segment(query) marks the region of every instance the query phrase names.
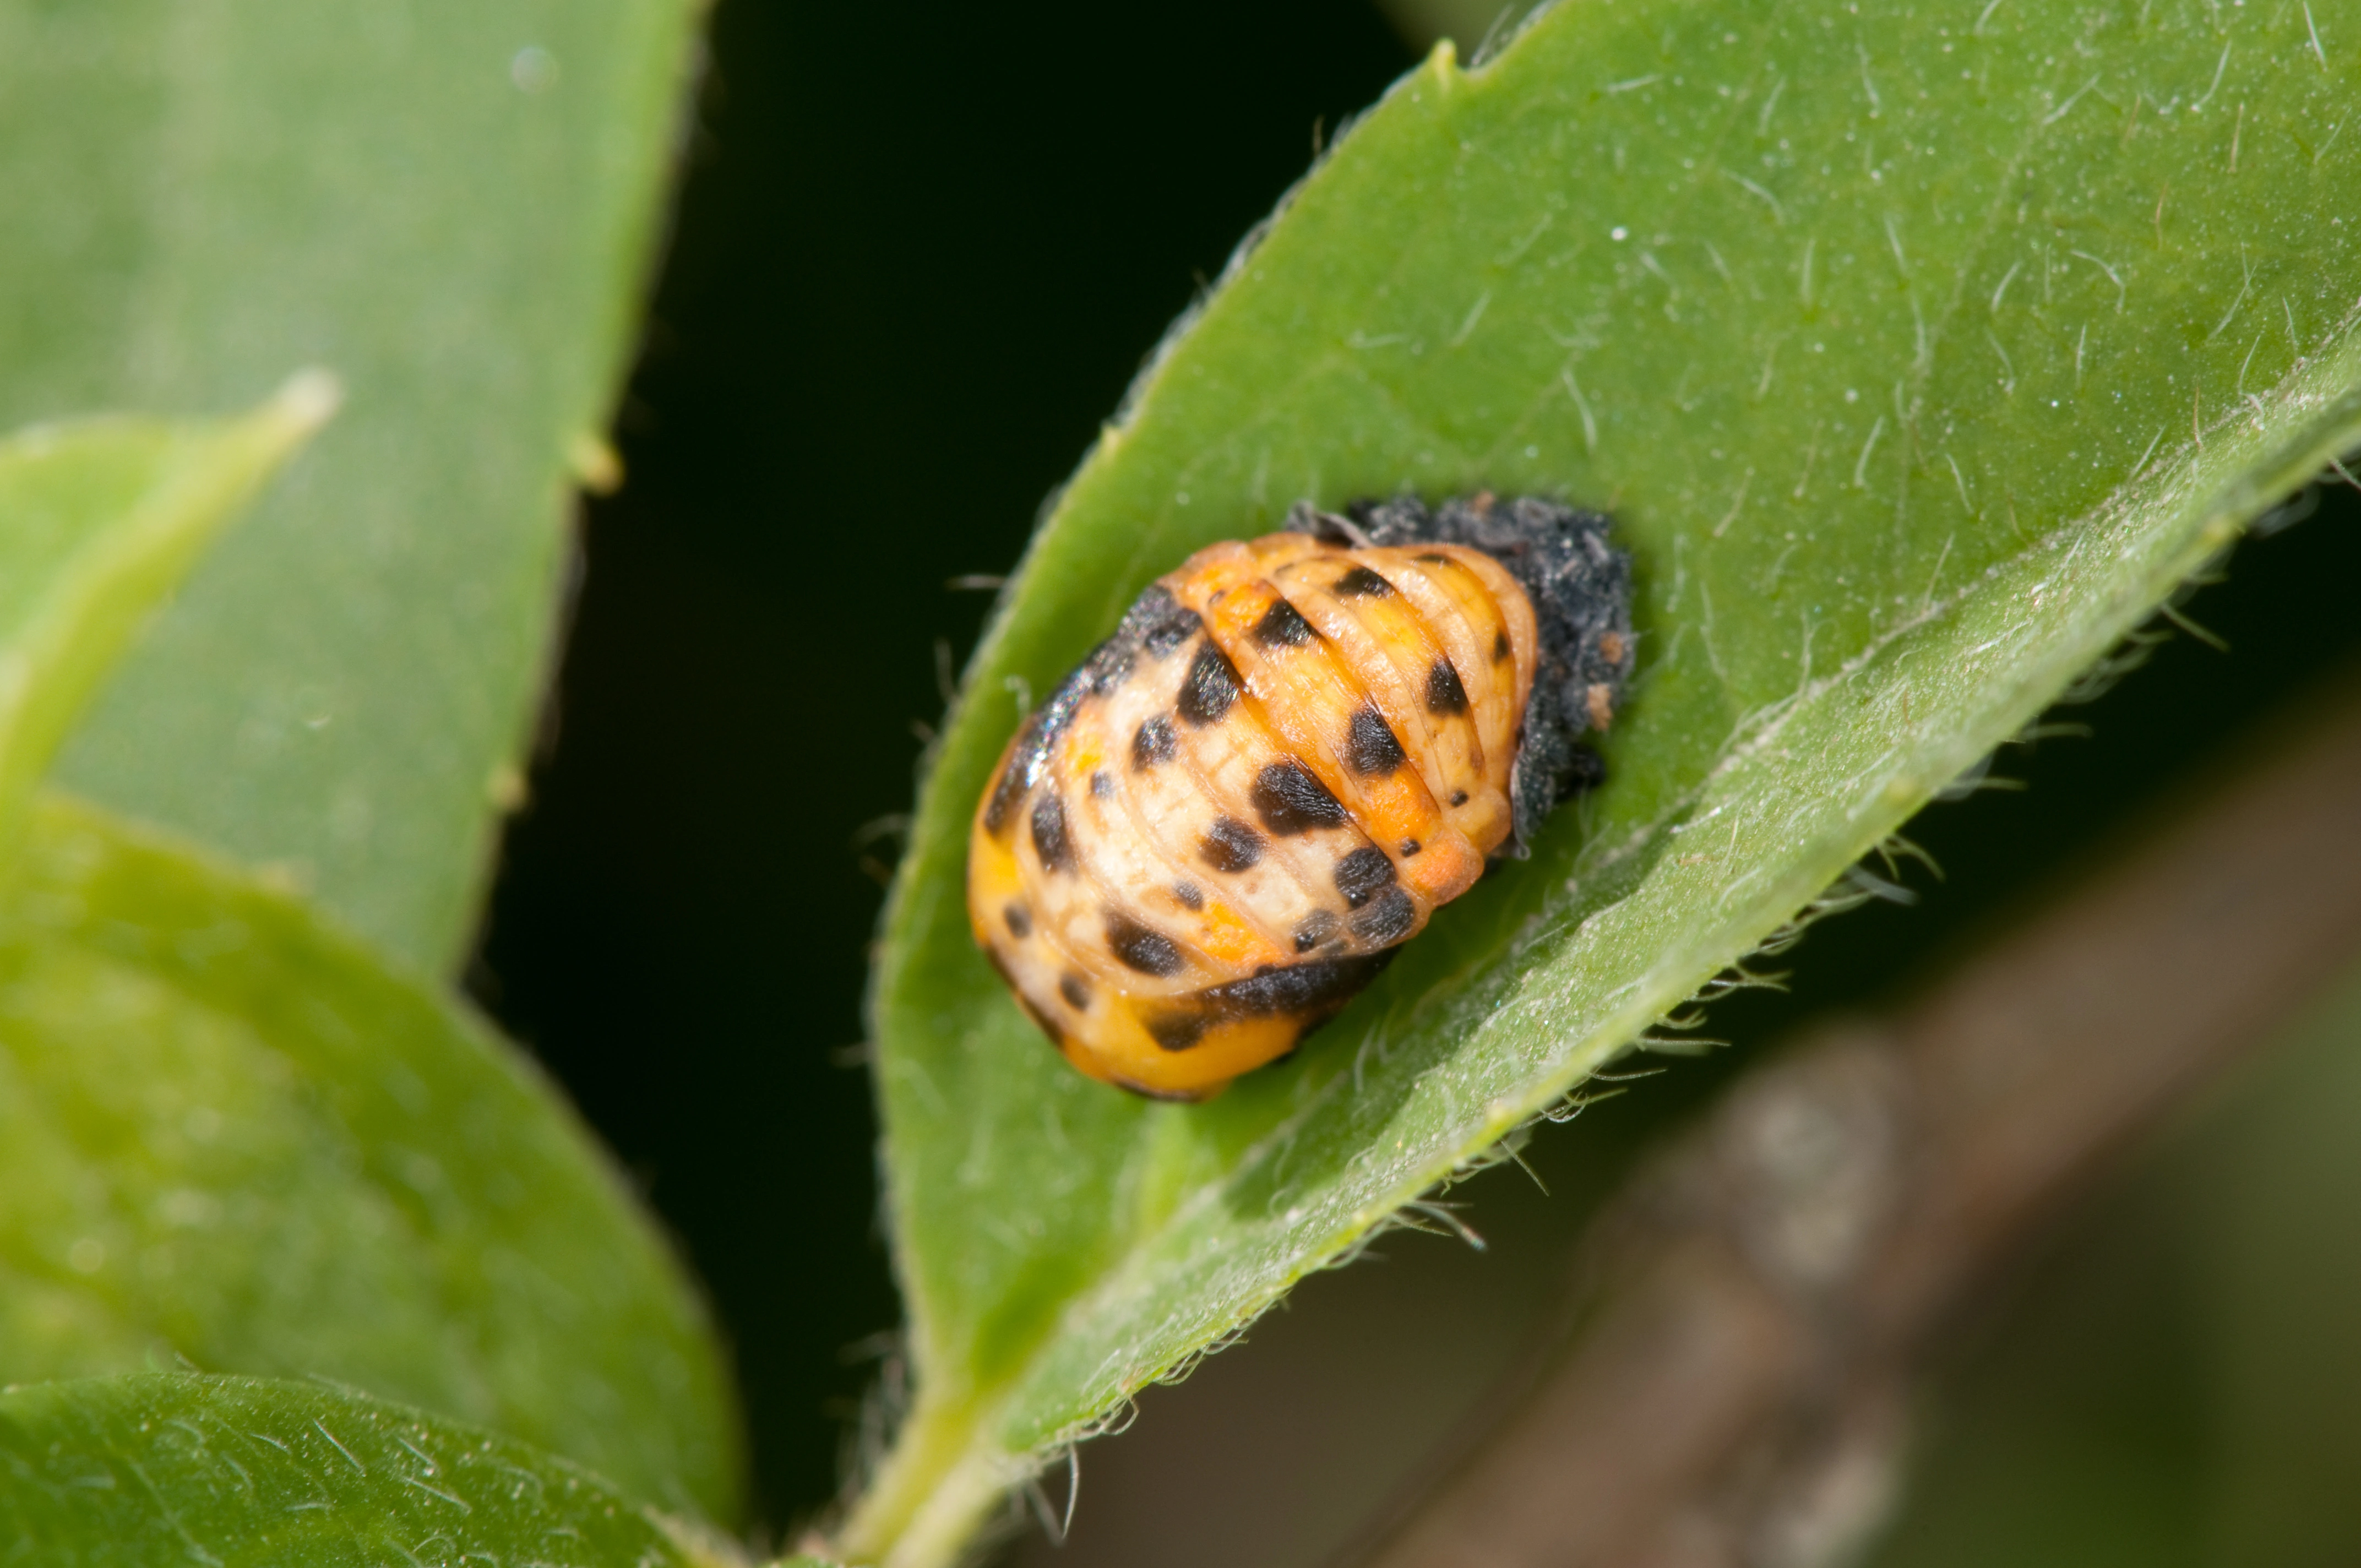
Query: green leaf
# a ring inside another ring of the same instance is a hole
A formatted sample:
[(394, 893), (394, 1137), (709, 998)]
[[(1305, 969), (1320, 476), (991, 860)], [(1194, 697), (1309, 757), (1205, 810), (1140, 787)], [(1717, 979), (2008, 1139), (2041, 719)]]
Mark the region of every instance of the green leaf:
[(19, 888), (0, 928), (0, 1379), (66, 1378), (186, 1361), (205, 1371), (331, 1377), (400, 1401), (501, 1429), (577, 1460), (665, 1506), (734, 1517), (741, 1464), (728, 1380), (699, 1302), (669, 1253), (586, 1133), (529, 1064), (431, 987), (400, 977), (290, 896), (75, 803), (49, 796), (37, 808)]
[(16, 1387), (0, 1392), (0, 1540), (38, 1548), (49, 1568), (246, 1567), (409, 1563), (532, 1563), (555, 1568), (717, 1568), (741, 1560), (722, 1543), (696, 1534), (628, 1497), (600, 1477), (528, 1444), (342, 1389), (257, 1379), (152, 1374)]
[(2015, 1562), (2241, 1564), (2354, 1562), (2361, 1553), (2361, 1511), (2349, 1479), (2361, 1445), (2361, 1347), (2351, 1332), (2361, 1300), (2361, 963), (2350, 964), (2255, 1059), (2234, 1069), (2076, 1219), (1929, 1398), (1905, 1501), (1887, 1538), (1865, 1559), (1878, 1568), (1938, 1568)]
[[(1604, 1), (1548, 11), (1486, 69), (1465, 74), (1442, 49), (1356, 127), (1161, 355), (1060, 499), (976, 660), (904, 861), (873, 997), (893, 1203), (921, 1391), (901, 1443), (844, 1539), (855, 1561), (942, 1562), (996, 1490), (1574, 1088), (1788, 917), (1949, 781), (2024, 725), (2252, 518), (2361, 433), (2361, 139), (2336, 134), (2361, 88), (2361, 31), (2291, 6), (2105, 8), (2027, 0), (1944, 12)], [(1292, 500), (1477, 490), (1555, 492), (1611, 510), (1638, 567), (1642, 670), (1607, 745), (1610, 783), (1555, 821), (1534, 854), (1444, 911), (1370, 992), (1294, 1058), (1200, 1107), (1148, 1106), (1073, 1075), (1013, 1006), (969, 938), (961, 886), (968, 814), (1029, 692), (1048, 691), (1147, 582), (1205, 542), (1271, 530)]]
[(0, 442), (0, 878), (5, 878), (33, 791), (75, 718), (156, 606), (170, 594), (225, 522), (242, 509), (258, 487), (334, 411), (334, 383), (313, 376), (293, 380), (274, 401), (245, 420), (214, 424), (108, 419), (32, 428)]
[(346, 922), (421, 969), (445, 968), (468, 935), (499, 802), (515, 801), (518, 762), (551, 640), (575, 468), (599, 466), (598, 444), (627, 354), (687, 71), (699, 0), (430, 0), (357, 8), (284, 0), (192, 6), (168, 0), (83, 5), (0, 0), (0, 198), (11, 239), (0, 251), (0, 429), (77, 407), (203, 410), (246, 406), (298, 365), (325, 366), (348, 391), (346, 412), (192, 580), (74, 739), (61, 766), (74, 788), (258, 862), (290, 866)]

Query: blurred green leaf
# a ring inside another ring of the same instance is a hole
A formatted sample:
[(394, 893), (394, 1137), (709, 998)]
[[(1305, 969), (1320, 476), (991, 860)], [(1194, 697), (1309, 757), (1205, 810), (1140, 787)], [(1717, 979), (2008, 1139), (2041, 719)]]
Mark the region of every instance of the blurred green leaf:
[(359, 931), (423, 969), (445, 968), (467, 937), (499, 802), (514, 803), (518, 761), (551, 640), (574, 467), (590, 466), (628, 351), (701, 5), (695, 0), (423, 0), (399, 5), (126, 0), (97, 6), (0, 0), (0, 200), (10, 238), (0, 249), (0, 429), (76, 407), (203, 410), (245, 406), (299, 364), (327, 367), (346, 387), (347, 411), (192, 582), (73, 740), (62, 770), (77, 789), (256, 861), (287, 864)]
[(729, 1381), (696, 1293), (600, 1152), (532, 1067), (433, 988), (401, 978), (289, 896), (84, 806), (50, 796), (39, 805), (0, 940), (0, 1379), (72, 1377), (186, 1361), (205, 1371), (331, 1377), (440, 1414), (497, 1427), (590, 1465), (642, 1496), (728, 1521), (738, 1508), (741, 1459)]
[(2352, 1330), (2361, 1316), (2361, 967), (2329, 987), (2261, 1058), (2240, 1070), (2074, 1223), (1986, 1338), (1927, 1403), (1926, 1431), (1893, 1531), (1868, 1560), (1881, 1568), (1960, 1568), (1997, 1563), (2135, 1568), (2294, 1568), (2361, 1560), (2361, 1344)]
[(351, 1392), (294, 1383), (178, 1375), (143, 1375), (16, 1387), (0, 1392), (0, 1541), (37, 1548), (45, 1568), (183, 1568), (192, 1563), (219, 1568), (407, 1563), (528, 1563), (555, 1568), (717, 1568), (741, 1560), (721, 1542), (702, 1538), (630, 1499), (600, 1477), (530, 1445)]
[(2210, 1428), (2198, 1439), (2212, 1464), (2206, 1537), (2213, 1561), (2227, 1568), (2361, 1562), (2361, 961), (2356, 963), (2212, 1111), (2167, 1189), (2187, 1222), (2177, 1237), (2190, 1251), (2176, 1273), (2191, 1296), (2189, 1312), (2207, 1340), (2199, 1370)]
[(152, 610), (170, 593), (217, 532), (334, 409), (335, 387), (319, 377), (292, 381), (275, 401), (246, 420), (212, 424), (111, 419), (36, 427), (0, 442), (0, 880), (5, 877), (31, 795), (68, 729)]
[[(2033, 718), (2246, 522), (2361, 433), (2361, 141), (2337, 134), (2361, 86), (2361, 32), (2294, 7), (2101, 9), (2031, 0), (1930, 14), (1825, 4), (1778, 9), (1605, 1), (1549, 11), (1484, 71), (1463, 74), (1443, 50), (1358, 125), (1160, 356), (1060, 499), (975, 662), (903, 862), (873, 996), (892, 1194), (920, 1394), (900, 1444), (844, 1539), (851, 1557), (942, 1562), (998, 1489), (1569, 1091), (1786, 919), (1946, 784)], [(1202, 1107), (1149, 1106), (1072, 1074), (1017, 1012), (970, 940), (961, 888), (968, 815), (1028, 692), (1047, 692), (1148, 581), (1206, 542), (1273, 529), (1292, 500), (1482, 489), (1554, 492), (1613, 510), (1640, 574), (1641, 674), (1607, 746), (1611, 782), (1556, 821), (1535, 852), (1444, 912), (1362, 1001), (1296, 1056)]]

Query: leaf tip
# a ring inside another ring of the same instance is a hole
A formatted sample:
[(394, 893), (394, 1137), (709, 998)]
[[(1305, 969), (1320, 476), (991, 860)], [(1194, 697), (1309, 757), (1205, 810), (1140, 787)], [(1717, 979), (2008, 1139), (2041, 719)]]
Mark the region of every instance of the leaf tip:
[(335, 414), (345, 399), (341, 378), (324, 368), (314, 367), (297, 371), (282, 385), (267, 407), (272, 422), (290, 438), (299, 440), (317, 431)]
[(596, 433), (579, 432), (569, 444), (566, 454), (567, 468), (577, 484), (590, 495), (603, 497), (616, 493), (624, 482), (625, 471), (621, 457), (610, 443)]

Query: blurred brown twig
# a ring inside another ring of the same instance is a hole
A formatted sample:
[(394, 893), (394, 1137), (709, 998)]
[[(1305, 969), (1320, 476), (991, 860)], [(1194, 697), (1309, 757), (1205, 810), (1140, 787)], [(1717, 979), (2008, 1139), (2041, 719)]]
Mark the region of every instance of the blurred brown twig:
[(2361, 947), (2361, 687), (2308, 705), (2305, 731), (2139, 840), (2135, 849), (1980, 951), (1916, 1003), (1887, 1017), (1833, 1025), (1741, 1080), (1707, 1122), (1646, 1168), (1586, 1237), (1576, 1287), (1550, 1339), (1469, 1429), (1486, 1434), (1353, 1554), (1370, 1568), (1797, 1568), (1840, 1560), (1875, 1530), (1894, 1495), (1913, 1390), (1950, 1326), (2036, 1230), (2220, 1069), (2264, 1041)]

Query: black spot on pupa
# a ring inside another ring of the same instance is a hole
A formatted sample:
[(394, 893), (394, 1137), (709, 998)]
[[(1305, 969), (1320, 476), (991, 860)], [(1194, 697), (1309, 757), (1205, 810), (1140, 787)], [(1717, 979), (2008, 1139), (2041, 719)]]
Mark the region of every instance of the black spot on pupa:
[(1115, 911), (1107, 911), (1104, 916), (1105, 934), (1110, 948), (1121, 962), (1137, 971), (1158, 977), (1168, 977), (1180, 971), (1184, 962), (1178, 946), (1169, 938)]
[(1297, 953), (1308, 952), (1334, 935), (1340, 925), (1339, 919), (1332, 911), (1317, 909), (1305, 916), (1298, 924), (1293, 933), (1293, 947)]
[(987, 801), (981, 821), (987, 833), (997, 837), (1005, 827), (1009, 811), (1015, 800), (1023, 792), (1014, 766), (1002, 771)]
[(1314, 629), (1288, 600), (1281, 598), (1274, 602), (1255, 627), (1252, 633), (1257, 644), (1265, 648), (1302, 646), (1318, 635)]
[(1407, 761), (1404, 751), (1390, 728), (1374, 707), (1365, 706), (1354, 714), (1343, 751), (1344, 762), (1355, 773), (1367, 777), (1391, 773)]
[(1397, 886), (1352, 918), (1351, 927), (1356, 937), (1374, 946), (1384, 946), (1399, 941), (1410, 932), (1416, 921), (1416, 908), (1409, 895)]
[(1060, 994), (1071, 1007), (1079, 1012), (1088, 1011), (1091, 1002), (1091, 995), (1085, 978), (1074, 972), (1069, 971), (1060, 977), (1059, 984)]
[(1392, 952), (1376, 952), (1262, 967), (1252, 977), (1196, 992), (1191, 999), (1215, 1021), (1282, 1014), (1304, 1015), (1311, 1025), (1334, 1014), (1393, 959)]
[(1303, 763), (1291, 759), (1268, 764), (1260, 771), (1252, 788), (1251, 798), (1265, 828), (1278, 836), (1288, 837), (1317, 829), (1343, 826), (1348, 818), (1345, 807)]
[(1192, 883), (1184, 880), (1173, 883), (1172, 891), (1176, 898), (1187, 908), (1193, 911), (1202, 909), (1203, 898), (1202, 891)]
[(1446, 656), (1437, 659), (1431, 668), (1426, 685), (1425, 701), (1428, 711), (1439, 715), (1456, 715), (1465, 713), (1468, 707), (1468, 698), (1455, 668)]
[(1403, 859), (1413, 858), (1422, 850), (1422, 844), (1415, 839), (1404, 839), (1399, 847), (1399, 853)]
[(1499, 673), (1530, 659), (1533, 690), (1509, 781), (1513, 828), (1505, 853), (1521, 857), (1554, 806), (1583, 787), (1587, 771), (1571, 754), (1576, 739), (1620, 706), (1632, 652), (1630, 616), (1631, 563), (1609, 540), (1609, 519), (1541, 498), (1481, 495), (1449, 499), (1432, 509), (1412, 496), (1355, 502), (1345, 510), (1351, 525), (1303, 504), (1289, 513), (1289, 531), (1454, 557), (1454, 566), (1422, 563), (1422, 568), (1466, 578), (1468, 547), (1488, 554), (1523, 591), (1533, 617), (1518, 633), (1504, 615), (1492, 617), (1489, 641)]
[(1449, 804), (1455, 807), (1466, 805), (1470, 797), (1467, 791), (1463, 790), (1454, 792), (1450, 797)]
[(1131, 748), (1131, 762), (1135, 770), (1143, 770), (1170, 760), (1176, 751), (1177, 740), (1170, 721), (1159, 715), (1149, 718), (1141, 724), (1135, 735)]
[(1339, 598), (1383, 598), (1390, 596), (1394, 591), (1391, 585), (1381, 576), (1367, 566), (1356, 565), (1340, 577), (1330, 590)]
[(1195, 635), (1202, 623), (1196, 611), (1182, 609), (1150, 627), (1142, 637), (1143, 647), (1152, 655), (1159, 659), (1167, 656)]
[(1343, 858), (1337, 864), (1333, 874), (1334, 883), (1350, 909), (1358, 910), (1369, 902), (1379, 891), (1395, 883), (1398, 875), (1391, 861), (1380, 850), (1371, 846), (1364, 846)]
[(1004, 919), (1011, 935), (1020, 940), (1029, 938), (1032, 928), (1032, 921), (1027, 906), (1020, 901), (1010, 901), (1004, 909)]
[(1206, 1013), (1193, 1010), (1156, 1014), (1145, 1019), (1145, 1027), (1160, 1049), (1170, 1052), (1187, 1050), (1198, 1044), (1213, 1021)]
[(1180, 718), (1201, 728), (1220, 721), (1240, 695), (1241, 685), (1237, 672), (1227, 657), (1210, 642), (1200, 649), (1181, 685), (1176, 707)]
[(1091, 663), (1087, 662), (1071, 672), (1052, 693), (1049, 700), (1028, 722), (1012, 759), (1011, 768), (1021, 768), (1024, 788), (1030, 789), (1040, 783), (1049, 758), (1081, 707), (1092, 693)]
[(1103, 798), (1111, 795), (1114, 789), (1114, 784), (1110, 776), (1104, 771), (1093, 771), (1090, 780), (1090, 790), (1094, 796)]
[(1082, 682), (1081, 689), (1070, 691), (1063, 687), (1049, 707), (1049, 723), (1060, 729), (1070, 720), (1074, 707), (1084, 692), (1104, 697), (1112, 694), (1131, 677), (1142, 648), (1170, 622), (1185, 618), (1193, 625), (1193, 619), (1180, 609), (1170, 590), (1156, 583), (1146, 589), (1126, 611), (1115, 630), (1090, 657), (1066, 685)]
[(1257, 864), (1264, 851), (1263, 839), (1251, 827), (1232, 817), (1224, 817), (1216, 820), (1201, 845), (1201, 856), (1214, 870), (1227, 873), (1242, 872)]
[(1450, 556), (1440, 553), (1422, 553), (1413, 558), (1422, 564), (1448, 565), (1455, 564)]
[(1027, 762), (1038, 734), (1038, 717), (1027, 718), (1010, 751), (983, 812), (983, 824), (988, 832), (997, 837), (1007, 828), (1010, 817), (1027, 788)]
[(1071, 848), (1061, 798), (1053, 793), (1044, 795), (1035, 806), (1030, 816), (1030, 826), (1037, 855), (1045, 870), (1055, 873), (1072, 870)]

